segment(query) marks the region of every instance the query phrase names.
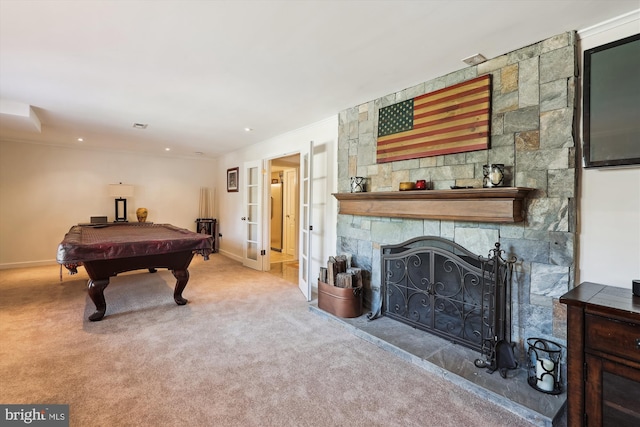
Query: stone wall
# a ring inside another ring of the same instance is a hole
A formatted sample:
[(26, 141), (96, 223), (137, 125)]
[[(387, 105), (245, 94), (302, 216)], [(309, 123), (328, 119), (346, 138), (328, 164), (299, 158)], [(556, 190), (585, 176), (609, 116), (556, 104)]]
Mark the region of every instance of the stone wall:
[[(575, 259), (576, 208), (575, 199), (577, 181), (574, 137), (577, 69), (575, 33), (570, 31), (501, 56), (340, 112), (339, 116), (338, 183), (340, 192), (350, 192), (350, 176), (367, 176), (367, 191), (396, 191), (401, 181), (432, 180), (435, 189), (448, 189), (451, 185), (482, 187), (482, 164), (503, 162), (511, 174), (507, 185), (535, 188), (526, 202), (525, 222), (513, 224), (498, 224), (435, 220), (417, 220), (338, 215), (338, 253), (351, 253), (354, 265), (371, 271), (364, 300), (369, 307), (378, 303), (380, 284), (380, 245), (403, 242), (413, 237), (428, 235), (448, 238), (476, 253), (487, 256), (495, 241), (499, 241), (508, 256), (517, 256), (512, 295), (514, 304), (512, 340), (521, 346), (528, 337), (544, 337), (564, 344), (566, 332), (566, 313), (557, 298), (573, 286)], [(464, 153), (376, 164), (376, 146), (378, 110), (383, 107), (465, 81), (488, 73), (492, 74), (492, 111), (490, 149)]]

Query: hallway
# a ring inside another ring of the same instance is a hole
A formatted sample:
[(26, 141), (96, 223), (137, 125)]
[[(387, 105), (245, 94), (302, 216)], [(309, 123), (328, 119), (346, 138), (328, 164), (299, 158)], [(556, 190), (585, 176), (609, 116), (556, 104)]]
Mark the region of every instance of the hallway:
[(270, 253), (270, 268), (269, 273), (281, 278), (289, 282), (298, 285), (298, 273), (299, 264), (297, 260), (294, 260), (294, 256), (271, 250)]

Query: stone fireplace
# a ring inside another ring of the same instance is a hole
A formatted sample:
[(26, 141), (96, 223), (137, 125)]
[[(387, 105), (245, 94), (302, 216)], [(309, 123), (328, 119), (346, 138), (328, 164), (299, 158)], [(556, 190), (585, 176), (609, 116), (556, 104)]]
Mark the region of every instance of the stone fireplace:
[[(575, 130), (576, 34), (570, 31), (501, 56), (342, 111), (339, 115), (338, 190), (340, 194), (350, 193), (350, 176), (366, 177), (368, 195), (398, 193), (399, 182), (423, 179), (431, 182), (436, 192), (453, 192), (451, 186), (482, 188), (482, 164), (503, 162), (512, 174), (508, 187), (532, 189), (519, 205), (522, 215), (497, 221), (431, 215), (424, 217), (399, 217), (382, 212), (372, 216), (349, 213), (338, 214), (337, 252), (351, 254), (354, 265), (372, 273), (365, 281), (364, 305), (370, 309), (381, 306), (381, 247), (397, 244), (419, 236), (435, 236), (450, 240), (476, 254), (485, 254), (497, 241), (506, 252), (506, 258), (515, 257), (512, 282), (512, 320), (510, 340), (516, 344), (520, 358), (527, 352), (523, 345), (528, 337), (541, 337), (564, 343), (566, 338), (566, 314), (558, 299), (573, 284), (576, 219), (575, 209), (576, 169)], [(378, 164), (376, 163), (377, 113), (380, 108), (470, 79), (485, 74), (492, 74), (491, 128), (490, 149)], [(340, 206), (349, 204), (340, 200)]]

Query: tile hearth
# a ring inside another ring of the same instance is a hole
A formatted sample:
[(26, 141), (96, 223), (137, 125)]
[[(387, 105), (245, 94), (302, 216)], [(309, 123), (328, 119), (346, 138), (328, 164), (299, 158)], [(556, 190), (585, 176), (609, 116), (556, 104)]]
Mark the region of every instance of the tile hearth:
[(386, 317), (369, 321), (365, 315), (351, 319), (337, 317), (318, 308), (316, 299), (309, 304), (310, 311), (339, 323), (356, 336), (366, 340), (391, 353), (428, 371), (435, 373), (452, 382), (504, 408), (534, 424), (547, 427), (561, 427), (566, 425), (565, 408), (566, 392), (556, 396), (545, 394), (535, 390), (527, 384), (527, 370), (522, 368), (509, 371), (505, 380), (497, 371), (490, 375), (485, 369), (476, 368), (473, 362), (481, 355), (477, 352)]

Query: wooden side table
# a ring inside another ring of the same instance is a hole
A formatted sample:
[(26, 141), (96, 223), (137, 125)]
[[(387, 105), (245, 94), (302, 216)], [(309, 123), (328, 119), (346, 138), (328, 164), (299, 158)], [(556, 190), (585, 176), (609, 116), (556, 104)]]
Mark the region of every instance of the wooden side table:
[(568, 426), (640, 426), (640, 297), (633, 296), (631, 290), (594, 283), (585, 282), (562, 296), (560, 302), (566, 304), (568, 309), (567, 352), (567, 396)]
[(196, 221), (196, 232), (211, 235), (213, 238), (213, 253), (217, 253), (219, 246), (217, 220), (212, 218), (198, 218)]

